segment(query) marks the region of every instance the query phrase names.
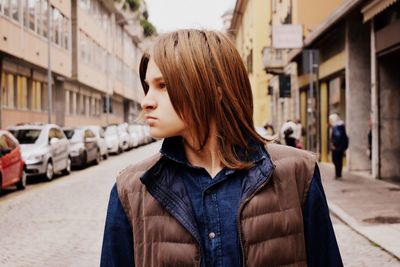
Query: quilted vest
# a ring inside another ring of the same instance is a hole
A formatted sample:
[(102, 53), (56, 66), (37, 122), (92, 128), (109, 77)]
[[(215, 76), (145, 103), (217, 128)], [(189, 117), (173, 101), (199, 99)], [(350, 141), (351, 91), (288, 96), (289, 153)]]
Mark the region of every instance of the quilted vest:
[[(260, 186), (257, 191), (240, 205), (240, 219), (239, 236), (241, 240), (244, 266), (307, 266), (306, 257), (302, 211), (316, 163), (315, 156), (308, 152), (279, 145), (268, 144), (267, 150), (276, 168), (266, 183)], [(172, 216), (160, 206), (158, 202), (147, 190), (139, 178), (160, 159), (161, 155), (157, 154), (151, 158), (125, 169), (117, 178), (117, 187), (120, 200), (131, 224), (134, 243), (134, 254), (135, 266), (140, 267), (167, 266), (200, 266), (200, 249), (198, 244), (191, 234)]]

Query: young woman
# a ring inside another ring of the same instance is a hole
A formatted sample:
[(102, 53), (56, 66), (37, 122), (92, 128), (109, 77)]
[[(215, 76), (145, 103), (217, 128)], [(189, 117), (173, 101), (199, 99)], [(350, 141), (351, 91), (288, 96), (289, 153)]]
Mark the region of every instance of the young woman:
[(164, 139), (160, 152), (138, 164), (128, 167), (117, 177), (117, 181), (111, 192), (106, 222), (100, 266), (337, 266), (343, 266), (333, 230), (319, 172), (314, 156), (307, 152), (283, 146), (269, 144), (256, 133), (252, 120), (253, 114), (252, 92), (244, 64), (230, 39), (222, 33), (202, 30), (180, 30), (159, 37), (149, 55), (144, 55), (140, 65), (140, 76), (145, 95), (142, 104), (145, 119), (153, 137)]

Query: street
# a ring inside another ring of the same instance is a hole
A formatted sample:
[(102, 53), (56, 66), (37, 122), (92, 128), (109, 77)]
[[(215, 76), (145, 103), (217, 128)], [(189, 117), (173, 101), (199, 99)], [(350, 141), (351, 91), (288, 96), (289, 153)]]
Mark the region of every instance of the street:
[[(98, 266), (99, 262), (106, 209), (110, 190), (118, 173), (129, 164), (137, 162), (155, 152), (159, 149), (161, 142), (157, 142), (131, 150), (118, 156), (114, 156), (96, 166), (72, 172), (70, 176), (61, 176), (50, 182), (30, 183), (25, 191), (13, 191), (0, 198), (0, 246), (2, 250), (0, 254), (0, 266)], [(400, 266), (399, 261), (352, 230), (338, 219), (333, 217), (334, 226), (345, 266)]]

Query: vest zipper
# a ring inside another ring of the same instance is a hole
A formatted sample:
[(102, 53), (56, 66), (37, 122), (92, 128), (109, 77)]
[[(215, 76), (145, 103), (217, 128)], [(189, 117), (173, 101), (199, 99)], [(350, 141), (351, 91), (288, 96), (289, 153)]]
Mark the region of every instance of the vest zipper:
[(273, 166), (273, 168), (265, 181), (248, 197), (241, 203), (237, 217), (237, 224), (239, 237), (239, 241), (241, 249), (242, 255), (242, 267), (245, 267), (245, 256), (242, 238), (241, 223), (240, 218), (243, 207), (247, 204), (248, 201), (252, 199), (257, 192), (258, 192), (267, 184), (275, 169), (275, 166)]

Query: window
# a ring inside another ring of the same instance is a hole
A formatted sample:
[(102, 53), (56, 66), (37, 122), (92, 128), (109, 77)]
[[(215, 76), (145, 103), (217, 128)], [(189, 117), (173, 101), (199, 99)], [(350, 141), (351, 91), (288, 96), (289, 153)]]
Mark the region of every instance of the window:
[(51, 6), (52, 14), (52, 30), (51, 38), (54, 43), (58, 45), (61, 45), (61, 36), (62, 18), (63, 18), (60, 12), (56, 8), (52, 7)]
[(79, 0), (79, 7), (84, 10), (87, 11), (90, 9), (90, 0)]
[(70, 22), (69, 24), (70, 20), (68, 18), (64, 17), (63, 16), (62, 27), (62, 42), (63, 42), (62, 46), (67, 50), (69, 49), (69, 34), (70, 26), (69, 28)]
[(35, 0), (26, 0), (25, 4), (24, 21), (24, 26), (34, 31), (35, 31)]
[(43, 36), (47, 38), (48, 36), (48, 18), (47, 14), (48, 10), (48, 2), (46, 1), (42, 1), (42, 14), (41, 18), (42, 26), (42, 32), (41, 32)]
[(1, 135), (0, 138), (0, 149), (3, 150), (9, 149), (7, 141), (5, 135)]
[(5, 135), (4, 136), (7, 142), (8, 147), (12, 150), (14, 150), (17, 146), (16, 144), (9, 136)]
[(54, 128), (54, 131), (56, 138), (61, 139), (62, 139), (66, 138), (64, 134), (60, 129)]
[(42, 96), (41, 98), (42, 92), (42, 86), (41, 82), (37, 81), (34, 80), (32, 83), (31, 93), (30, 106), (33, 111), (40, 111), (42, 103), (41, 104)]
[(75, 93), (71, 91), (70, 94), (69, 110), (71, 115), (76, 113), (75, 108), (76, 110), (76, 93)]
[(91, 130), (87, 129), (86, 129), (84, 133), (84, 137), (87, 138), (94, 138), (95, 136), (93, 132)]
[(17, 109), (27, 109), (28, 107), (28, 96), (27, 77), (22, 76), (18, 76), (17, 79), (17, 90), (16, 105)]
[(48, 109), (48, 84), (44, 82), (42, 83), (41, 98), (41, 107), (42, 111), (47, 111)]
[(89, 114), (87, 115), (94, 116), (95, 114), (95, 101), (94, 97), (89, 97), (89, 103), (90, 107), (89, 110)]
[(66, 90), (65, 93), (65, 114), (70, 114), (70, 109), (69, 111), (70, 103), (70, 94), (68, 90)]
[(19, 0), (10, 0), (11, 7), (10, 5), (11, 16), (14, 20), (19, 21)]
[(4, 0), (6, 1), (0, 1), (1, 2), (3, 3), (3, 12), (5, 16), (10, 16), (10, 4), (9, 0)]
[(85, 34), (82, 32), (80, 32), (80, 51), (81, 61), (86, 63), (87, 57), (87, 51), (88, 41)]
[(42, 15), (41, 0), (35, 0), (35, 4), (36, 20), (36, 32), (39, 34), (41, 34), (43, 26), (42, 17), (43, 17)]
[(16, 137), (20, 144), (34, 144), (37, 140), (39, 137), (41, 133), (41, 130), (39, 129), (19, 129), (21, 130), (17, 130), (14, 135)]
[(1, 103), (3, 107), (12, 108), (14, 107), (14, 90), (15, 86), (14, 75), (12, 74), (7, 73), (3, 72), (2, 75), (2, 83), (1, 94), (2, 98), (1, 99)]

